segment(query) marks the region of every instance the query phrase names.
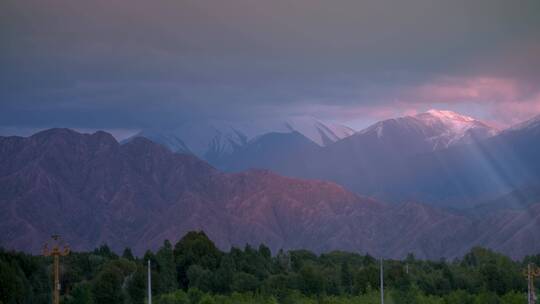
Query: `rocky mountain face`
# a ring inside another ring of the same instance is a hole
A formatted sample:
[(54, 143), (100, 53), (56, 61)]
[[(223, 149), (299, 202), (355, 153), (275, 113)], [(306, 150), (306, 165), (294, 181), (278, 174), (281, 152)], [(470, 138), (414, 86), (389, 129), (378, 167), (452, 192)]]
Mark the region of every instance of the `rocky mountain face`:
[(252, 170), (231, 174), (223, 173), (192, 155), (175, 153), (144, 138), (138, 138), (121, 145), (105, 132), (82, 134), (66, 129), (52, 129), (27, 137), (0, 137), (0, 246), (39, 253), (43, 241), (55, 232), (61, 234), (75, 250), (91, 249), (105, 242), (118, 251), (130, 245), (139, 255), (149, 248), (157, 248), (165, 238), (175, 241), (190, 230), (202, 229), (222, 248), (263, 243), (268, 244), (274, 252), (279, 249), (304, 248), (320, 252), (341, 249), (401, 258), (410, 252), (425, 258), (454, 257), (462, 254), (475, 245), (487, 246), (518, 257), (540, 250), (536, 232), (540, 230), (540, 205), (532, 204), (525, 210), (502, 210), (485, 217), (465, 216), (415, 203), (390, 205), (356, 195), (334, 183), (285, 177), (263, 170)]
[(499, 131), (476, 119), (450, 111), (431, 110), (412, 116), (408, 116), (385, 120), (377, 123), (359, 132), (336, 145), (342, 147), (334, 149), (342, 149), (346, 148), (358, 150), (366, 146), (379, 153), (390, 154), (399, 154), (403, 156), (429, 152), (447, 148), (454, 145), (469, 143), (496, 135)]
[(288, 176), (299, 176), (310, 177), (307, 173), (311, 171), (313, 167), (313, 160), (315, 155), (320, 152), (322, 148), (298, 132), (292, 132), (290, 133), (269, 133), (261, 136), (251, 141), (243, 147), (231, 154), (223, 158), (221, 162), (215, 165), (220, 169), (227, 172), (237, 172), (253, 168), (257, 168), (270, 169), (281, 174)]

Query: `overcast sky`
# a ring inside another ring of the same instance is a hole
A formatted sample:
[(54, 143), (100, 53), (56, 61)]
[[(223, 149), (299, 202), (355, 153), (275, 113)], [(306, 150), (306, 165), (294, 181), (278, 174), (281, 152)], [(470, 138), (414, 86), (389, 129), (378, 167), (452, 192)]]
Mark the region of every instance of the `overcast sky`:
[(540, 1), (500, 0), (395, 0), (342, 1), (302, 0), (291, 1), (221, 0), (217, 1), (193, 0), (1, 0), (0, 7), (0, 129), (4, 133), (58, 126), (85, 129), (127, 130), (161, 126), (173, 126), (191, 119), (213, 119), (244, 120), (270, 116), (305, 115), (345, 123), (357, 129), (377, 120), (424, 111), (431, 108), (448, 109), (475, 116), (501, 126), (508, 125), (540, 114)]

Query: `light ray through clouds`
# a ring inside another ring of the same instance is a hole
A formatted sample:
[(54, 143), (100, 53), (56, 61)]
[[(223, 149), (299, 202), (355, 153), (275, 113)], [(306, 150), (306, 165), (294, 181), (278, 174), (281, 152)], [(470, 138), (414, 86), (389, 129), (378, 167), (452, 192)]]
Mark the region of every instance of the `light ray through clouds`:
[(479, 171), (472, 173), (476, 175), (471, 180), (469, 176), (465, 176), (458, 174), (454, 174), (456, 164), (451, 161), (453, 159), (445, 157), (448, 154), (435, 154), (440, 167), (445, 171), (440, 174), (448, 177), (446, 181), (452, 183), (455, 188), (459, 189), (461, 193), (456, 197), (467, 197), (469, 193), (468, 188), (476, 182), (480, 182), (493, 188), (491, 192), (492, 197), (483, 197), (484, 202), (494, 198), (492, 195), (499, 196), (514, 192), (512, 206), (527, 207), (527, 201), (520, 196), (519, 190), (523, 187), (522, 181), (525, 180), (531, 181), (536, 179), (532, 173), (529, 164), (525, 163), (521, 158), (517, 157), (513, 147), (508, 144), (504, 139), (499, 137), (488, 141), (482, 140), (476, 140), (472, 144), (461, 147), (454, 148), (454, 150), (461, 150), (462, 160), (465, 159), (465, 164), (469, 163), (474, 164), (474, 168)]

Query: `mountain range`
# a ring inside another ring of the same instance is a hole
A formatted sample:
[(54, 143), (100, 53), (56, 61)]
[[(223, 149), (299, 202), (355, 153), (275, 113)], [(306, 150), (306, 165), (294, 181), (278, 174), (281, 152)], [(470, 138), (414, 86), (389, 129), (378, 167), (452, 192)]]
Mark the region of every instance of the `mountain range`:
[[(190, 153), (176, 153), (161, 145), (139, 136), (121, 145), (109, 133), (82, 134), (68, 129), (51, 129), (26, 137), (0, 137), (0, 246), (37, 252), (51, 233), (60, 233), (75, 250), (91, 249), (105, 242), (118, 251), (129, 245), (139, 255), (149, 248), (157, 248), (166, 238), (175, 241), (189, 230), (202, 229), (222, 248), (265, 243), (275, 251), (279, 249), (304, 248), (320, 252), (335, 250), (348, 250), (388, 257), (402, 257), (411, 252), (422, 258), (456, 257), (477, 245), (486, 246), (516, 257), (538, 252), (540, 248), (540, 204), (532, 203), (523, 209), (499, 209), (483, 216), (454, 212), (415, 202), (391, 204), (358, 195), (333, 182), (280, 176), (267, 170), (250, 170), (234, 173), (224, 173)], [(501, 133), (488, 139), (486, 145), (498, 145), (505, 137), (517, 141), (539, 133), (533, 128), (524, 133), (522, 128)], [(302, 139), (308, 148), (324, 150), (328, 147), (315, 146), (297, 131), (285, 137)], [(434, 153), (456, 149), (463, 154), (467, 146), (448, 143), (453, 147), (441, 149), (439, 144), (433, 145)], [(271, 139), (281, 142), (280, 135), (266, 134)]]
[(356, 193), (389, 202), (402, 202), (413, 201), (453, 208), (468, 208), (507, 197), (512, 194), (540, 184), (540, 163), (537, 157), (540, 147), (540, 126), (535, 119), (505, 130), (499, 130), (473, 118), (448, 111), (431, 110), (421, 114), (382, 121), (331, 144), (323, 147), (314, 144), (300, 133), (271, 133), (258, 137), (214, 165), (227, 172), (236, 172), (252, 168), (265, 168), (290, 177), (321, 179), (333, 181)]
[(307, 116), (292, 116), (284, 119), (261, 119), (254, 121), (235, 122), (223, 121), (193, 121), (181, 123), (179, 127), (169, 128), (154, 128), (144, 129), (124, 141), (127, 142), (138, 137), (144, 137), (168, 147), (172, 152), (190, 153), (215, 165), (220, 164), (223, 159), (244, 148), (259, 137), (269, 133), (299, 133), (317, 146), (324, 146), (328, 145), (353, 134), (355, 130), (336, 123), (326, 122)]

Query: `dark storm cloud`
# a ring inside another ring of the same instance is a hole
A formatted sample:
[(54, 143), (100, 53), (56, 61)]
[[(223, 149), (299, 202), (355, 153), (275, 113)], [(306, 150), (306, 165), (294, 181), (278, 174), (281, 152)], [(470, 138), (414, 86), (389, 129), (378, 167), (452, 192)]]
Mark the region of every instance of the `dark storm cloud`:
[[(397, 99), (414, 104), (425, 100), (426, 84), (439, 83), (441, 77), (474, 84), (478, 77), (509, 79), (529, 89), (531, 95), (536, 97), (537, 89), (532, 85), (540, 79), (540, 1), (469, 0), (449, 1), (320, 1), (314, 0), (276, 1), (175, 1), (171, 0), (141, 1), (7, 0), (0, 4), (1, 65), (0, 78), (0, 120), (2, 125), (65, 125), (83, 127), (143, 127), (149, 125), (174, 123), (182, 119), (279, 115), (294, 111), (356, 107), (374, 108), (389, 106)], [(436, 87), (436, 93), (447, 89)]]

